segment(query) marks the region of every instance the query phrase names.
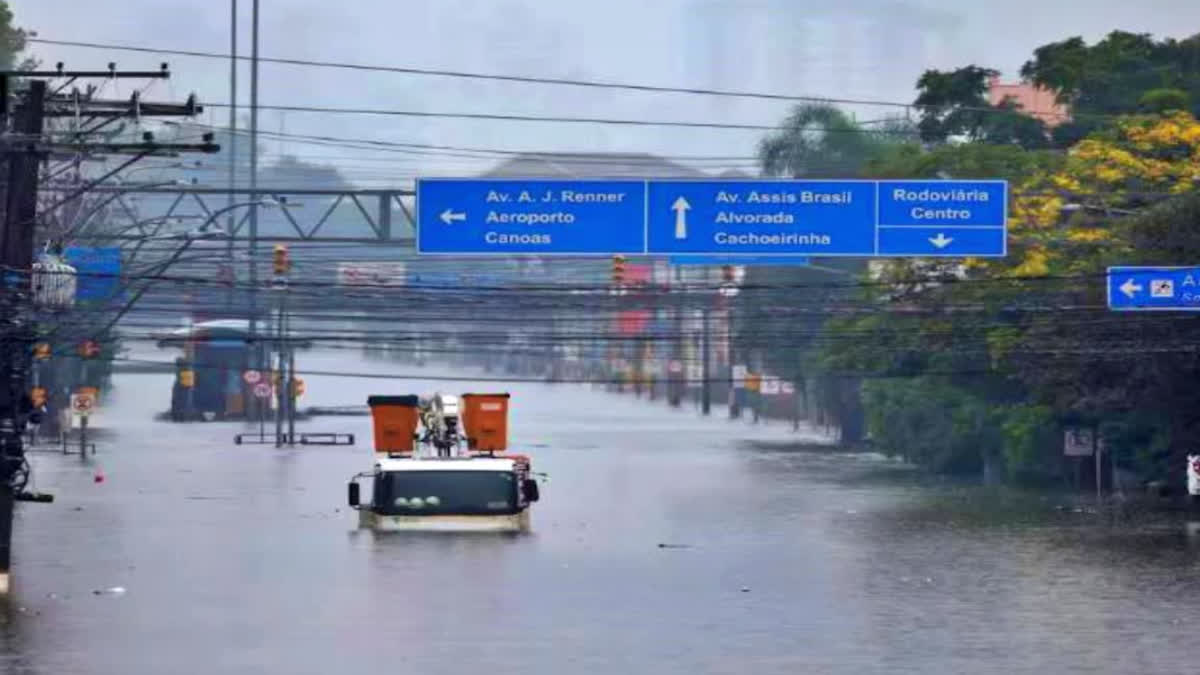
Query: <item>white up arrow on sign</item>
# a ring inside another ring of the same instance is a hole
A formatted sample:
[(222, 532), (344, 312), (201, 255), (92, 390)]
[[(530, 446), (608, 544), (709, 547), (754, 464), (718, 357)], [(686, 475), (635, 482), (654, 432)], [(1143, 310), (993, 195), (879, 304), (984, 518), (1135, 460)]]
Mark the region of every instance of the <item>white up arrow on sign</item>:
[(930, 243), (934, 245), (937, 249), (942, 249), (949, 245), (954, 239), (946, 237), (943, 233), (939, 233), (935, 238), (929, 238)]
[(451, 224), (455, 221), (465, 221), (466, 217), (466, 213), (457, 213), (449, 208), (440, 214), (440, 219), (447, 225)]
[(1144, 289), (1142, 285), (1135, 283), (1134, 279), (1130, 278), (1119, 287), (1119, 290), (1123, 292), (1127, 297), (1132, 299), (1134, 295)]
[(687, 211), (691, 209), (690, 203), (684, 197), (680, 196), (672, 205), (672, 210), (676, 213), (675, 236), (676, 239), (687, 239)]

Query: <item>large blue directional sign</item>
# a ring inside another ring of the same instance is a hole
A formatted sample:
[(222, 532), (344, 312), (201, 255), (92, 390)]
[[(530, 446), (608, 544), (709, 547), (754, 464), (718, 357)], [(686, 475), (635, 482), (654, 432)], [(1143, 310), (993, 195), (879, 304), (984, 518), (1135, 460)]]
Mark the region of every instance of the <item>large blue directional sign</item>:
[(596, 181), (427, 179), (418, 181), (418, 252), (445, 254), (543, 254), (605, 255), (614, 253), (660, 255), (918, 257), (997, 257), (1006, 255), (1007, 183), (1003, 181), (748, 181), (706, 180)]
[(423, 179), (418, 182), (417, 199), (418, 224), (417, 251), (423, 254), (584, 254), (644, 253), (644, 181), (481, 180)]
[(1107, 282), (1108, 305), (1110, 309), (1120, 311), (1200, 311), (1200, 267), (1112, 267), (1108, 269)]

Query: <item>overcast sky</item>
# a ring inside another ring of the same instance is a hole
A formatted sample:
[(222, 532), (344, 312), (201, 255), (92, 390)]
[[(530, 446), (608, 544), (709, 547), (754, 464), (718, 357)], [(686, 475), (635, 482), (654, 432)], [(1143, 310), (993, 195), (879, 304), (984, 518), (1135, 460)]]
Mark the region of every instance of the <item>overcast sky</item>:
[[(907, 102), (913, 98), (913, 81), (927, 68), (951, 68), (972, 63), (998, 68), (1011, 80), (1036, 46), (1078, 34), (1092, 41), (1115, 28), (1178, 37), (1200, 31), (1200, 2), (1175, 0), (845, 0), (818, 3), (807, 0), (311, 0), (261, 0), (261, 54), (267, 56), (698, 87)], [(264, 64), (261, 69), (261, 103), (432, 111), (503, 113), (773, 124), (785, 114), (787, 103), (449, 79)], [(269, 130), (393, 141), (515, 149), (644, 152), (663, 154), (751, 156), (761, 132), (507, 122), (264, 112), (261, 125)], [(18, 24), (45, 38), (224, 52), (229, 49), (230, 0), (109, 0), (10, 0)], [(226, 102), (229, 97), (228, 62), (36, 44), (31, 51), (48, 65), (60, 60), (75, 68), (94, 68), (114, 60), (123, 68), (146, 68), (168, 59), (173, 79), (150, 90), (156, 98), (182, 97), (195, 90), (205, 102)], [(316, 161), (336, 163), (362, 185), (406, 184), (414, 175), (470, 174), (490, 165), (472, 159), (371, 154), (353, 150), (289, 143), (282, 150)], [(249, 51), (250, 0), (239, 0), (243, 54)], [(891, 114), (894, 109), (861, 107), (853, 112), (867, 118)], [(213, 107), (211, 122), (225, 125), (228, 112)], [(248, 76), (242, 67), (241, 101), (247, 100)], [(729, 161), (722, 169), (749, 162)]]

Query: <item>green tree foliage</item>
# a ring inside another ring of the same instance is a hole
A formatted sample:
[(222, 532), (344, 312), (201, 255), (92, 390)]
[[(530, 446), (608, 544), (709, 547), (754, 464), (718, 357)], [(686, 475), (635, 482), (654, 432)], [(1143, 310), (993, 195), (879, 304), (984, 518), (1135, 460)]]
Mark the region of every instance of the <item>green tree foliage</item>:
[(961, 138), (971, 142), (983, 142), (997, 144), (1014, 144), (1029, 148), (1045, 147), (1050, 139), (1045, 126), (1040, 120), (1024, 115), (1014, 101), (1006, 100), (999, 105), (991, 105), (987, 98), (989, 80), (998, 75), (998, 71), (973, 65), (947, 72), (932, 70), (926, 71), (917, 82), (919, 94), (914, 104), (920, 108), (921, 116), (918, 126), (922, 140), (932, 143), (943, 143), (953, 138)]
[(1150, 35), (1116, 31), (1090, 46), (1079, 36), (1039, 47), (1021, 69), (1022, 78), (1057, 92), (1060, 101), (1070, 105), (1074, 120), (1055, 129), (1056, 143), (1064, 148), (1105, 125), (1105, 116), (1134, 113), (1140, 111), (1161, 112), (1163, 89), (1181, 92), (1184, 96), (1172, 95), (1172, 104), (1185, 103), (1192, 115), (1200, 115), (1200, 35), (1181, 40), (1167, 39), (1156, 41)]
[(831, 105), (811, 104), (796, 106), (783, 123), (780, 131), (767, 137), (760, 143), (758, 152), (764, 175), (799, 178), (832, 178), (856, 176), (865, 164), (885, 152), (888, 147), (912, 134), (913, 130), (901, 120), (886, 120), (880, 128), (870, 129), (859, 125), (841, 109)]
[[(743, 292), (737, 299), (737, 320), (734, 349), (741, 361), (794, 381), (798, 391), (808, 392), (811, 412), (837, 427), (844, 442), (853, 443), (863, 438), (864, 422), (856, 378), (810, 374), (807, 362), (812, 355), (813, 336), (820, 332), (824, 317), (818, 308), (846, 299), (845, 287), (866, 267), (859, 261), (835, 261), (816, 267), (749, 267)], [(759, 155), (764, 175), (800, 178), (855, 178), (863, 175), (867, 168), (897, 153), (916, 138), (915, 127), (904, 118), (888, 119), (869, 127), (857, 124), (849, 115), (833, 105), (797, 105), (781, 125), (783, 129), (760, 142)]]
[(31, 67), (34, 62), (30, 59), (18, 60), (21, 54), (26, 48), (27, 38), (35, 35), (13, 25), (14, 17), (7, 1), (0, 0), (0, 69), (10, 70), (19, 69), (25, 70)]
[(1179, 89), (1165, 88), (1161, 88), (1148, 91), (1142, 95), (1139, 101), (1139, 111), (1144, 113), (1157, 114), (1169, 113), (1176, 111), (1187, 111), (1190, 107), (1190, 98), (1188, 93)]

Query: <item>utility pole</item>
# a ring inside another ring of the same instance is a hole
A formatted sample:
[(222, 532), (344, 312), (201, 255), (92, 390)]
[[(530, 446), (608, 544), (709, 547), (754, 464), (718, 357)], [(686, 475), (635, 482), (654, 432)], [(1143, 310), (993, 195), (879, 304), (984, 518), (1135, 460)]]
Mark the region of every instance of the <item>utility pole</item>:
[[(228, 180), (229, 190), (228, 205), (233, 206), (235, 199), (234, 190), (236, 186), (237, 164), (237, 110), (238, 40), (238, 0), (231, 0), (230, 53), (230, 97), (228, 147)], [(231, 209), (225, 230), (231, 234), (227, 242), (227, 262), (232, 273), (234, 260), (234, 237), (235, 219)], [(235, 284), (231, 283), (227, 293), (227, 311), (232, 309)]]
[[(274, 280), (273, 285), (278, 298), (277, 346), (278, 372), (279, 379), (276, 394), (275, 435), (277, 448), (284, 444), (283, 428), (284, 415), (290, 398), (290, 389), (294, 386), (289, 366), (288, 350), (285, 319), (286, 315), (287, 277), (290, 265), (287, 247), (278, 243), (273, 249), (273, 266)], [(287, 440), (291, 445), (291, 436)]]
[[(30, 474), (21, 437), (33, 413), (32, 398), (27, 388), (34, 332), (32, 310), (39, 300), (32, 285), (35, 234), (39, 225), (62, 228), (51, 236), (58, 245), (73, 229), (50, 218), (91, 192), (97, 185), (142, 158), (152, 154), (196, 150), (213, 152), (218, 149), (206, 134), (203, 144), (159, 144), (148, 133), (140, 143), (90, 142), (86, 138), (120, 119), (137, 116), (194, 116), (201, 111), (193, 96), (183, 105), (143, 102), (138, 94), (124, 101), (101, 101), (80, 93), (62, 94), (61, 89), (48, 96), (46, 79), (104, 78), (165, 79), (170, 75), (165, 63), (158, 71), (118, 71), (112, 63), (105, 71), (65, 71), (61, 64), (53, 71), (0, 71), (0, 265), (3, 288), (0, 297), (0, 594), (8, 593), (14, 501), (51, 502), (53, 496), (25, 491)], [(39, 205), (39, 179), (43, 161), (70, 153), (70, 168), (77, 168), (79, 154), (122, 154), (130, 157), (99, 178), (69, 187), (64, 194)], [(77, 128), (68, 141), (43, 138), (46, 118), (74, 118)], [(26, 82), (10, 125), (8, 120), (12, 77)]]
[[(22, 435), (28, 411), (25, 402), (32, 337), (24, 304), (32, 304), (31, 289), (34, 231), (36, 226), (39, 159), (34, 148), (43, 131), (46, 82), (41, 80), (30, 80), (27, 94), (17, 108), (12, 127), (16, 139), (6, 144), (2, 185), (3, 231), (0, 254), (3, 271), (4, 293), (0, 305), (0, 390), (0, 593), (7, 594), (9, 589), (12, 524), (15, 490), (23, 488), (13, 482), (23, 470), (25, 459)], [(7, 121), (10, 79), (5, 74), (2, 78), (0, 123)]]
[(285, 308), (285, 293), (284, 289), (279, 289), (277, 341), (277, 365), (278, 383), (276, 389), (275, 431), (275, 446), (279, 449), (283, 444), (283, 416), (286, 403), (286, 389), (288, 384), (287, 363), (285, 356), (284, 318)]
[[(249, 184), (251, 199), (259, 199), (257, 192), (258, 154), (258, 111), (259, 59), (259, 0), (252, 0), (251, 88), (250, 95), (250, 169)], [(257, 341), (257, 272), (258, 204), (251, 207), (249, 215), (249, 301), (248, 338), (252, 347), (252, 352), (256, 355), (254, 367), (259, 370), (264, 362), (262, 345)]]

